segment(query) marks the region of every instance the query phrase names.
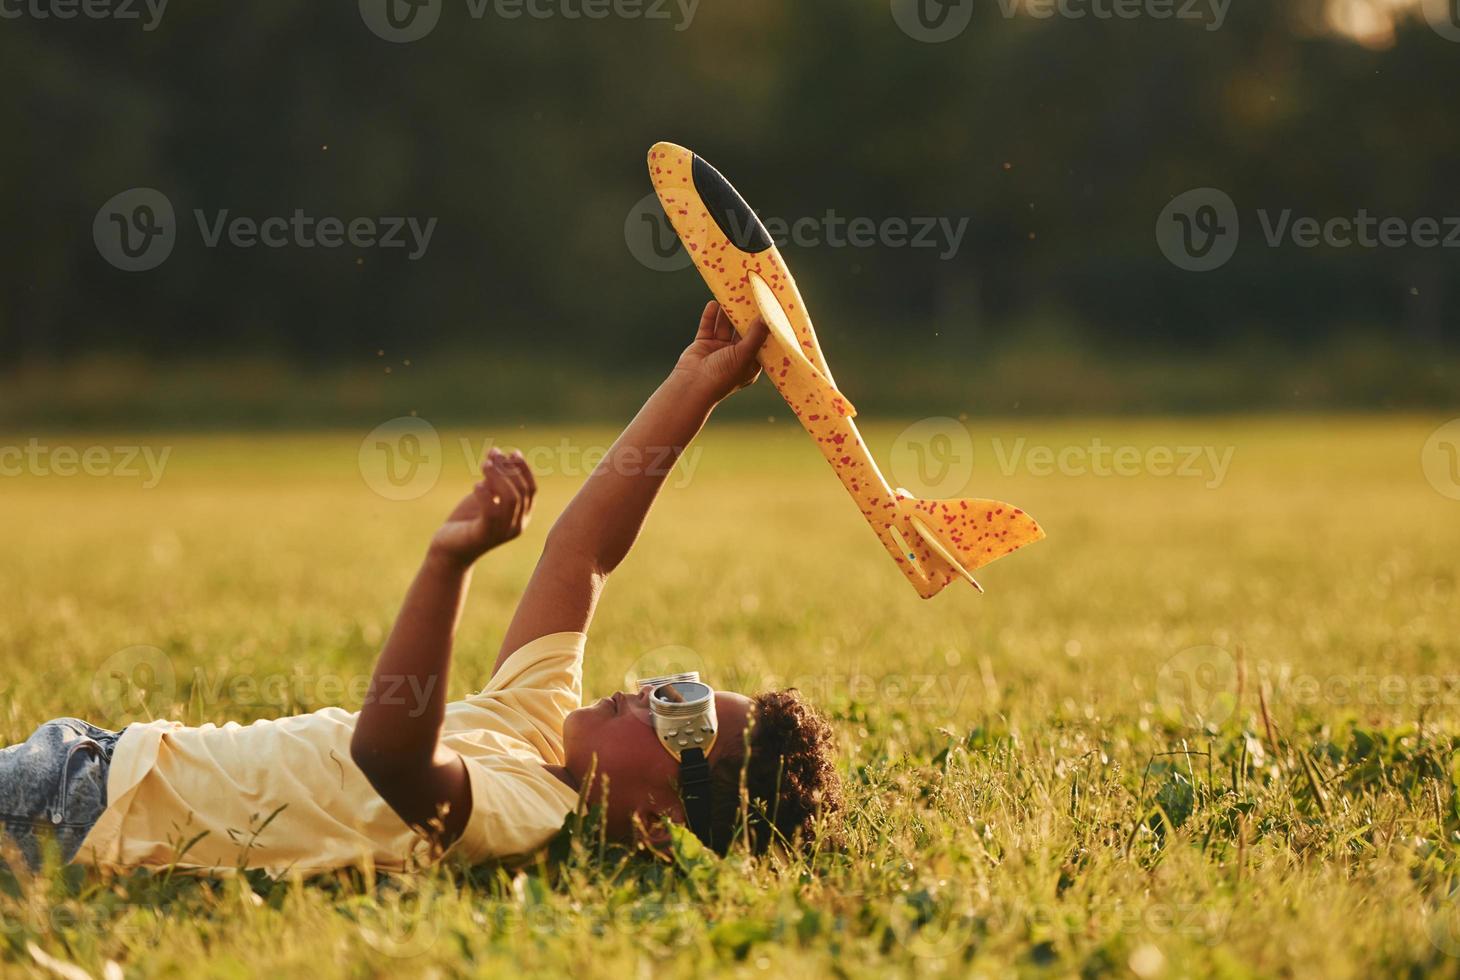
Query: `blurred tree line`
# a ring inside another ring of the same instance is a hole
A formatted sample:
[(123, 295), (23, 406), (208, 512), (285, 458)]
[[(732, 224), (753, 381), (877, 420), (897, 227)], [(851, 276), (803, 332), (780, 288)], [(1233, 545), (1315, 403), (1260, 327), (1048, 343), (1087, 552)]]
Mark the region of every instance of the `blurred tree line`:
[[(1058, 351), (1075, 362), (1287, 364), (1323, 357), (1381, 366), (1361, 400), (1403, 404), (1406, 371), (1431, 372), (1415, 389), (1449, 398), (1459, 302), (1455, 249), (1266, 246), (1256, 210), (1305, 216), (1459, 217), (1460, 132), (1451, 102), (1460, 76), (1460, 45), (1401, 8), (1391, 37), (1367, 45), (1333, 29), (1321, 0), (1232, 3), (1219, 30), (1208, 21), (1007, 16), (1007, 0), (976, 0), (969, 29), (949, 43), (923, 44), (898, 27), (885, 0), (702, 0), (686, 25), (680, 0), (667, 19), (570, 17), (585, 0), (541, 0), (551, 18), (472, 17), (469, 0), (441, 0), (439, 25), (415, 43), (388, 44), (369, 29), (356, 4), (173, 2), (152, 30), (116, 19), (0, 18), (0, 171), (4, 176), (0, 372), (122, 354), (158, 364), (267, 357), (307, 376), (390, 358), (479, 357), (517, 366), (627, 367), (678, 348), (706, 292), (694, 272), (648, 269), (625, 243), (626, 219), (649, 191), (643, 154), (659, 138), (685, 143), (719, 166), (766, 216), (968, 219), (961, 249), (787, 247), (835, 365), (879, 353), (973, 374), (990, 361)], [(413, 262), (402, 249), (206, 247), (191, 213), (209, 215), (437, 218), (428, 251)], [(1199, 186), (1225, 190), (1241, 213), (1242, 241), (1230, 263), (1208, 274), (1177, 269), (1157, 248), (1155, 220), (1173, 197)], [(161, 189), (178, 210), (178, 245), (160, 268), (130, 273), (111, 267), (93, 243), (93, 221), (104, 201), (134, 186)], [(13, 12), (66, 0), (6, 0)]]

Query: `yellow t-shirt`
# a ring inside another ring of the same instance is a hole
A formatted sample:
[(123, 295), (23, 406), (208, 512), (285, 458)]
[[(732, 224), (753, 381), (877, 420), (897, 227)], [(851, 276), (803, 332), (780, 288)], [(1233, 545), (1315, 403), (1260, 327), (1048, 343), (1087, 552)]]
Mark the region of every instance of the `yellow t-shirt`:
[[(399, 870), (424, 853), (425, 842), (385, 804), (350, 758), (349, 745), (359, 713), (331, 707), (311, 714), (237, 725), (189, 727), (168, 720), (128, 726), (115, 750), (108, 779), (108, 807), (85, 841), (78, 860), (114, 868), (175, 866), (188, 869), (261, 868), (277, 876), (292, 869), (307, 873), (372, 862), (380, 870)], [(582, 633), (562, 633), (541, 637), (511, 654), (481, 693), (447, 706), (442, 741), (465, 759), (472, 792), (472, 812), (467, 827), (450, 852), (472, 861), (530, 855), (549, 841), (577, 805), (577, 793), (543, 767), (563, 764), (563, 720), (581, 704)]]

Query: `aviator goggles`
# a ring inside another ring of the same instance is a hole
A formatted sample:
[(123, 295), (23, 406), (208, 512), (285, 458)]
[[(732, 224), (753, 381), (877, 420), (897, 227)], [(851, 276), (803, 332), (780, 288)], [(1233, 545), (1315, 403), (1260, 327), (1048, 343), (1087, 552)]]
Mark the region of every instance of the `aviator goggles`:
[(650, 688), (648, 699), (654, 731), (660, 743), (679, 764), (679, 786), (689, 828), (702, 842), (715, 849), (711, 824), (711, 785), (708, 755), (716, 740), (718, 726), (713, 689), (701, 681), (698, 672), (687, 672), (639, 680), (639, 689)]

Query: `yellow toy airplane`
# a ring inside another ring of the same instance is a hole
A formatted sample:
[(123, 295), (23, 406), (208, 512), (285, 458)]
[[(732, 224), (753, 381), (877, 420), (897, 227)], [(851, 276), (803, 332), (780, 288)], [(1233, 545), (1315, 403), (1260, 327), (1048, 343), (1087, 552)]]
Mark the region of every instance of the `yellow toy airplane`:
[(972, 571), (1045, 536), (1037, 522), (1021, 510), (1003, 502), (978, 499), (939, 501), (914, 499), (906, 490), (892, 490), (875, 464), (852, 420), (857, 411), (835, 385), (801, 296), (785, 262), (761, 221), (730, 183), (717, 170), (692, 152), (671, 143), (659, 143), (650, 150), (648, 164), (657, 195), (687, 251), (737, 331), (743, 333), (758, 313), (771, 330), (759, 357), (762, 367), (835, 470), (880, 541), (921, 596), (931, 598), (956, 579), (964, 579), (983, 592)]

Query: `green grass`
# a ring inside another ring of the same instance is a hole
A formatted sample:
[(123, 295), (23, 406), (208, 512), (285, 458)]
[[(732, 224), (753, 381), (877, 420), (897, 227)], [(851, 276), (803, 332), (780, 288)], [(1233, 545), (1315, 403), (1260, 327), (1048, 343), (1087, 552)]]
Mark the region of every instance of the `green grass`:
[[(105, 879), (79, 869), (10, 884), (0, 897), (4, 970), (41, 973), (30, 947), (101, 977), (113, 962), (128, 976), (612, 975), (896, 975), (1287, 976), (1460, 975), (1460, 914), (1446, 899), (1459, 870), (1456, 734), (1460, 734), (1460, 503), (1439, 495), (1421, 471), (1421, 447), (1440, 419), (976, 422), (973, 494), (1012, 500), (1042, 520), (1051, 538), (984, 570), (985, 597), (961, 587), (923, 603), (894, 570), (817, 454), (784, 417), (772, 425), (711, 427), (688, 484), (667, 493), (634, 555), (611, 584), (589, 642), (586, 689), (610, 691), (639, 656), (669, 644), (694, 649), (712, 681), (747, 688), (797, 683), (835, 719), (849, 804), (849, 850), (801, 862), (711, 860), (682, 845), (674, 867), (599, 857), (591, 838), (551, 868), (308, 882), (139, 876)], [(457, 436), (539, 448), (605, 446), (607, 430), (444, 433), (447, 468), (435, 490), (417, 501), (390, 502), (370, 490), (356, 463), (364, 432), (309, 436), (66, 436), (69, 445), (171, 447), (164, 478), (26, 476), (0, 478), (6, 544), (0, 554), (0, 741), (15, 741), (54, 715), (125, 721), (105, 677), (139, 645), (164, 651), (145, 707), (190, 722), (262, 718), (357, 698), (429, 531), (469, 476)], [(461, 636), (452, 692), (480, 687), (545, 530), (580, 480), (573, 464), (544, 480), (538, 522), (526, 538), (483, 562)], [(1044, 475), (998, 464), (1022, 435), (1028, 446), (1209, 446), (1234, 450), (1226, 477)], [(885, 462), (901, 426), (869, 434)]]

